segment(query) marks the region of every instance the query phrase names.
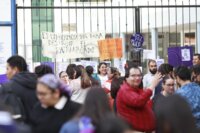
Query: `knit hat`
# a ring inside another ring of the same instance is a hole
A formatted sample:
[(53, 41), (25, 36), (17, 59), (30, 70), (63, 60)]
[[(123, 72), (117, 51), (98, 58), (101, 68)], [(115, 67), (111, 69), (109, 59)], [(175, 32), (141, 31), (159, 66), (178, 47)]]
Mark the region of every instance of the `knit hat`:
[(71, 94), (71, 90), (70, 92), (69, 86), (60, 81), (59, 77), (58, 79), (54, 74), (47, 74), (43, 76), (38, 80), (38, 83), (41, 83), (49, 87), (49, 89), (54, 90), (59, 89), (61, 93), (64, 93), (68, 95), (69, 97)]

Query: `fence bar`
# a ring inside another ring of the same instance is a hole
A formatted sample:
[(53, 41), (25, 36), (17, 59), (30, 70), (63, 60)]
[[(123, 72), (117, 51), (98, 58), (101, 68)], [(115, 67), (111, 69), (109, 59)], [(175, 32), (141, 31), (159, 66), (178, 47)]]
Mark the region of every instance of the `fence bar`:
[[(191, 21), (190, 18), (191, 20), (190, 14), (191, 10), (190, 12), (190, 6), (189, 8), (189, 45), (191, 45)], [(189, 1), (189, 6), (190, 4), (190, 0)]]
[(74, 1), (76, 1), (75, 4), (76, 9), (75, 7), (76, 20), (76, 34), (78, 31), (77, 32), (78, 27), (77, 29), (78, 26), (77, 21), (77, 0)]
[[(132, 8), (133, 6), (132, 11), (134, 17), (135, 12), (134, 14), (135, 11), (134, 8), (135, 10), (134, 5), (134, 0), (132, 0)], [(134, 19), (136, 18), (133, 17), (133, 34), (135, 30), (135, 24), (134, 21), (135, 23)], [(127, 19), (127, 15), (126, 13), (126, 17)], [(127, 11), (127, 8), (126, 9)]]
[[(161, 15), (162, 27), (162, 45), (164, 45), (164, 38), (163, 25), (164, 25), (163, 22), (163, 8), (161, 8)], [(161, 0), (161, 5), (163, 5), (163, 0)]]
[[(118, 9), (119, 15), (118, 19), (119, 17), (119, 32), (118, 37), (120, 37), (121, 30), (120, 27), (120, 8)], [(120, 2), (118, 2), (118, 6), (120, 6)]]
[(140, 33), (140, 10), (141, 9), (137, 8), (135, 10), (135, 21), (136, 29), (136, 33)]
[[(169, 31), (169, 35), (168, 39), (169, 43), (169, 46), (171, 46), (170, 39), (170, 8), (168, 8), (168, 19), (169, 29), (168, 27)], [(169, 7), (169, 2), (171, 1), (168, 0), (168, 5)]]
[[(128, 29), (127, 16), (127, 9), (125, 9), (126, 11), (125, 17), (126, 29), (125, 42), (125, 48), (124, 46), (125, 50), (123, 51), (127, 51), (126, 53), (127, 53), (124, 57), (126, 57), (128, 60), (129, 57), (128, 56), (128, 47), (127, 49), (128, 45), (127, 35)], [(125, 4), (127, 7), (127, 0), (125, 0)], [(133, 25), (133, 33), (134, 31), (134, 24)], [(134, 0), (133, 2), (132, 0), (132, 6), (133, 4)], [(134, 19), (133, 22), (134, 23)], [(133, 10), (134, 10), (134, 9), (133, 8)], [(133, 18), (134, 18), (134, 17), (133, 16)], [(124, 35), (123, 34), (123, 36), (124, 36)]]
[(85, 33), (85, 15), (84, 2), (82, 2), (83, 10), (83, 33)]
[[(46, 15), (45, 19), (46, 17), (45, 23), (46, 21), (45, 27), (46, 25), (46, 29), (48, 32), (48, 28), (47, 25), (48, 27), (47, 22), (47, 8), (45, 9)], [(44, 1), (46, 2), (45, 5), (47, 7), (47, 0)]]
[[(18, 54), (18, 18), (17, 20), (18, 11), (16, 7), (15, 9), (16, 17), (15, 18), (16, 24), (15, 22), (16, 31), (15, 35), (16, 33), (16, 44), (15, 48), (16, 50), (16, 54)], [(16, 6), (17, 8), (17, 3)]]
[[(175, 8), (175, 16), (176, 24), (175, 22), (176, 26), (176, 47), (177, 45), (177, 8)], [(177, 2), (176, 0), (175, 0), (175, 5), (177, 5), (176, 1)]]
[[(39, 6), (41, 7), (35, 6), (19, 6), (16, 8), (21, 9), (44, 9), (48, 8), (49, 9), (55, 9), (66, 8), (73, 9), (77, 8), (78, 9), (82, 9), (83, 7), (81, 6), (69, 6), (71, 7), (63, 6), (64, 7), (58, 6)], [(200, 7), (200, 5), (176, 5), (178, 6), (173, 5), (169, 5), (165, 6), (167, 5), (160, 6), (162, 5), (158, 5), (154, 6), (149, 6), (149, 8), (187, 8), (192, 7), (190, 8)], [(106, 6), (106, 8), (111, 8), (115, 9), (122, 8), (132, 9), (137, 7), (140, 8), (145, 8), (148, 6), (119, 6), (121, 7), (117, 6)], [(99, 9), (104, 9), (104, 6), (91, 6), (93, 7), (88, 6), (84, 6), (84, 10), (85, 9), (90, 9), (90, 8), (94, 9), (98, 8)]]
[[(183, 35), (182, 39), (184, 39), (182, 41), (184, 46), (184, 40), (185, 36), (184, 29), (184, 8), (182, 8), (182, 23)], [(182, 6), (184, 4), (182, 0)]]
[(97, 1), (97, 31), (99, 31), (99, 15), (98, 8), (99, 10), (98, 2), (99, 4), (98, 0)]
[[(106, 9), (105, 11), (106, 8), (104, 8), (104, 27), (105, 33), (106, 31)], [(105, 7), (105, 0), (104, 1), (104, 7)]]
[[(197, 8), (196, 6), (195, 10), (196, 24), (196, 32), (195, 36), (196, 40), (196, 45), (197, 49), (196, 47), (195, 52), (197, 51), (199, 50), (197, 50), (200, 44), (198, 42), (197, 31), (198, 33), (197, 28), (197, 20), (198, 22), (197, 17)], [(197, 4), (197, 0), (195, 0), (195, 4)]]
[(112, 34), (112, 38), (113, 36), (113, 0), (111, 0), (111, 22)]
[[(147, 4), (148, 6), (148, 44), (151, 44), (150, 43), (150, 25), (149, 12), (149, 0)], [(146, 45), (148, 46), (150, 45)], [(148, 47), (147, 48), (148, 50)]]
[[(25, 35), (26, 28), (25, 30), (26, 25), (25, 22), (26, 24), (25, 17), (25, 9), (23, 9), (23, 19), (24, 29), (23, 33), (24, 31), (24, 54), (25, 60), (27, 56), (26, 55), (26, 33)], [(23, 7), (24, 5), (24, 0), (23, 1)]]
[[(70, 9), (68, 8), (68, 24), (69, 34), (71, 32), (70, 23)], [(69, 8), (69, 0), (68, 1), (68, 6)], [(63, 9), (62, 8), (62, 10), (63, 10)]]

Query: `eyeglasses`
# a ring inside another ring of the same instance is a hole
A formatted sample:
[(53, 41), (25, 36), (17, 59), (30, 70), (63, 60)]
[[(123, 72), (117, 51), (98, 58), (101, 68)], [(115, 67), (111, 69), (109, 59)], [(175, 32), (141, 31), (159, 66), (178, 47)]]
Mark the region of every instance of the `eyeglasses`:
[(142, 78), (142, 75), (141, 74), (137, 75), (133, 74), (134, 75), (130, 75), (131, 77), (136, 78)]
[(165, 84), (166, 86), (171, 87), (172, 86), (173, 88), (174, 84)]

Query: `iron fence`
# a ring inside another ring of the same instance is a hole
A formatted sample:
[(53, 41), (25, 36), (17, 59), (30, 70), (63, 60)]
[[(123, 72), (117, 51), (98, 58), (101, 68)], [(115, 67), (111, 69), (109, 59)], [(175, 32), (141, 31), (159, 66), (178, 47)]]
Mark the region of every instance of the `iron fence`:
[(23, 0), (21, 3), (17, 5), (17, 22), (18, 30), (17, 34), (18, 42), (20, 46), (24, 45), (25, 49), (18, 52), (22, 52), (27, 57), (27, 52), (26, 45), (32, 45), (32, 53), (33, 61), (40, 62), (49, 60), (48, 58), (44, 58), (41, 53), (41, 47), (40, 32), (43, 31), (81, 33), (103, 31), (106, 33), (106, 38), (121, 37), (123, 40), (124, 52), (123, 50), (124, 58), (140, 61), (140, 65), (144, 61), (142, 57), (142, 52), (134, 52), (130, 43), (130, 39), (131, 35), (137, 32), (142, 33), (145, 39), (143, 49), (152, 49), (152, 29), (156, 29), (158, 36), (158, 43), (156, 46), (156, 55), (167, 60), (167, 48), (173, 46), (192, 45), (197, 52), (197, 44), (198, 40), (197, 31), (199, 19), (198, 16), (200, 4), (199, 6), (196, 0), (195, 0), (193, 4), (188, 0), (189, 3), (186, 5), (182, 2), (181, 4), (174, 0), (175, 4), (171, 5), (169, 0), (168, 0), (168, 4), (164, 4), (163, 0), (161, 0), (159, 4), (155, 2), (153, 6), (148, 1), (145, 6), (134, 6), (134, 0), (115, 1), (113, 0), (109, 1), (103, 0), (94, 2), (90, 0), (86, 2), (79, 2), (76, 0), (73, 2), (61, 0), (60, 1), (44, 0), (31, 0), (28, 4)]

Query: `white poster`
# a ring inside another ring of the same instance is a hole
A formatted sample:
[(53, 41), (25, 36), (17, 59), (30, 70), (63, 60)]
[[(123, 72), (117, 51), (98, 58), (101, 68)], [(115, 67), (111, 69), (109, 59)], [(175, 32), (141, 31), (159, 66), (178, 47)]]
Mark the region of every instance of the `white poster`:
[(66, 71), (67, 67), (69, 64), (70, 63), (64, 62), (56, 62), (56, 72), (57, 76), (61, 71)]
[(181, 49), (181, 55), (182, 61), (190, 61), (190, 49)]
[(105, 33), (95, 32), (97, 33), (89, 33), (75, 34), (71, 33), (71, 34), (47, 32), (42, 32), (41, 34), (43, 53), (43, 55), (52, 58), (62, 58), (69, 59), (78, 58), (82, 58), (99, 57), (99, 51), (98, 44), (98, 40), (105, 39)]
[(1, 28), (0, 33), (0, 74), (5, 74), (6, 70), (6, 62), (8, 58), (12, 55), (12, 51), (11, 47), (12, 43), (11, 34), (11, 27), (5, 26), (0, 26), (0, 30)]
[(146, 49), (144, 49), (143, 52), (143, 59), (155, 59), (155, 51)]
[(81, 60), (81, 63), (84, 67), (91, 66), (93, 67), (94, 71), (93, 73), (97, 73), (98, 62), (94, 61), (91, 61)]
[(160, 65), (164, 63), (164, 59), (156, 59), (157, 68), (159, 68)]
[(114, 67), (116, 67), (119, 71), (121, 74), (121, 76), (124, 76), (125, 74), (125, 69), (124, 68), (126, 63), (126, 59), (114, 59)]

